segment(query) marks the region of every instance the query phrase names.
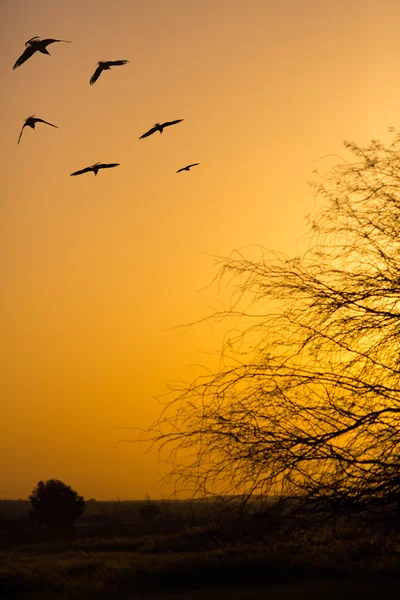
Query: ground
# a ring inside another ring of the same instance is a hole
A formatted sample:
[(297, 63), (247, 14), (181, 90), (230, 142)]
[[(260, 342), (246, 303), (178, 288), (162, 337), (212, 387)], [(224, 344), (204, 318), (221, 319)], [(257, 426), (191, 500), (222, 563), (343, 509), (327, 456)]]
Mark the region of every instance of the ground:
[[(160, 515), (152, 522), (144, 522), (139, 515), (140, 503), (93, 503), (73, 531), (54, 532), (32, 527), (26, 517), (29, 506), (25, 503), (0, 506), (3, 516), (0, 525), (0, 598), (14, 598), (22, 600), (93, 599), (137, 600), (151, 598), (162, 600), (182, 600), (186, 598), (214, 600), (248, 600), (319, 599), (392, 598), (400, 598), (400, 544), (397, 537), (380, 545), (370, 539), (354, 540), (347, 534), (339, 539), (324, 535), (309, 537), (298, 530), (295, 535), (270, 536), (267, 532), (260, 537), (260, 531), (234, 531), (233, 526), (221, 528), (221, 522), (211, 526), (211, 516), (203, 507), (179, 503), (160, 504)], [(217, 523), (216, 511), (212, 509), (213, 520)]]

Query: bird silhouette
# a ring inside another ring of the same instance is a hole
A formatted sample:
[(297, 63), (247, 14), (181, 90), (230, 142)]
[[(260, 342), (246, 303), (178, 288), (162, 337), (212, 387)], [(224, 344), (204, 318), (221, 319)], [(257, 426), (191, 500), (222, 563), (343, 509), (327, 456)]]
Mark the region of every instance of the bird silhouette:
[(35, 115), (33, 115), (27, 118), (26, 118), (21, 130), (18, 140), (17, 144), (21, 143), (20, 142), (21, 137), (25, 127), (28, 126), (34, 129), (37, 122), (39, 122), (44, 123), (53, 127), (58, 128), (58, 126), (57, 126), (37, 117), (36, 119)]
[(149, 136), (158, 131), (162, 134), (164, 128), (181, 122), (185, 119), (180, 119), (172, 121), (168, 122), (165, 122), (161, 124), (160, 123), (156, 123), (151, 129), (142, 135), (141, 135), (139, 139), (145, 138)]
[(110, 164), (102, 163), (99, 162), (94, 164), (89, 167), (77, 171), (70, 174), (72, 176), (80, 175), (81, 174), (92, 171), (96, 176), (98, 172), (101, 169), (111, 168), (121, 165), (118, 163), (108, 163)]
[(112, 66), (117, 66), (124, 65), (130, 61), (127, 60), (118, 60), (114, 61), (101, 61), (97, 62), (98, 66), (96, 70), (92, 76), (90, 80), (90, 85), (93, 85), (97, 80), (101, 74), (103, 70), (110, 70)]
[(18, 58), (13, 67), (15, 69), (20, 66), (30, 58), (34, 53), (38, 51), (44, 54), (50, 55), (46, 47), (51, 44), (56, 42), (60, 42), (71, 43), (71, 41), (48, 38), (40, 40), (39, 36), (35, 36), (29, 40), (25, 44), (26, 48), (22, 55)]
[(198, 165), (201, 163), (192, 163), (194, 164), (190, 164), (184, 167), (179, 169), (176, 173), (179, 173), (183, 171), (189, 171), (191, 167), (193, 167)]

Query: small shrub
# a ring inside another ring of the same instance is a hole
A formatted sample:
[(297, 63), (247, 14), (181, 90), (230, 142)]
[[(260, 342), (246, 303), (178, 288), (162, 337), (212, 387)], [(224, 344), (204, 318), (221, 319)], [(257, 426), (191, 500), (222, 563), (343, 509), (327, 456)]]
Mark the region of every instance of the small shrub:
[(139, 513), (142, 519), (147, 522), (152, 522), (156, 517), (160, 515), (160, 510), (158, 506), (151, 502), (152, 501), (148, 498), (145, 504), (142, 505), (139, 509)]

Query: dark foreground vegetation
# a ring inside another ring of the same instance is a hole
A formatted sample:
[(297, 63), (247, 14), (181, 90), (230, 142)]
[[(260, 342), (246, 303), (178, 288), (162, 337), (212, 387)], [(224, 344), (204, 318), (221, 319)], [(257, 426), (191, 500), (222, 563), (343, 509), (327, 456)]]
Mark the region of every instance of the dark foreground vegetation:
[(273, 502), (263, 507), (257, 503), (245, 511), (233, 502), (210, 500), (206, 501), (163, 501), (154, 503), (159, 509), (157, 516), (144, 519), (140, 512), (145, 502), (86, 502), (85, 513), (73, 527), (56, 528), (39, 525), (28, 518), (30, 503), (22, 501), (0, 501), (0, 598), (127, 598), (164, 597), (201, 597), (206, 594), (210, 598), (317, 598), (323, 593), (326, 598), (363, 596), (372, 598), (384, 592), (385, 597), (398, 597), (400, 590), (400, 542), (398, 532), (369, 524), (338, 515), (328, 520), (318, 520), (310, 514), (301, 518), (293, 512), (293, 501)]

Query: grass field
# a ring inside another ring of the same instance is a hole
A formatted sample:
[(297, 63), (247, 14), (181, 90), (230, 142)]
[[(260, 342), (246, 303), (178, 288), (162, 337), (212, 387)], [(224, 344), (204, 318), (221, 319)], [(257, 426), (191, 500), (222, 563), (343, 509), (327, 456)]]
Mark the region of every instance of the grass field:
[(0, 528), (0, 598), (40, 599), (61, 598), (73, 599), (202, 598), (212, 599), (263, 598), (273, 599), (354, 598), (400, 597), (400, 544), (395, 537), (383, 547), (373, 546), (371, 540), (334, 539), (322, 532), (311, 537), (304, 534), (272, 536), (239, 532), (215, 518), (216, 508), (186, 503), (163, 503), (161, 514), (151, 523), (144, 523), (138, 516), (139, 503), (89, 503), (85, 515), (72, 531), (55, 534), (40, 528), (30, 528), (26, 518), (29, 505), (25, 503), (4, 504), (0, 506), (3, 515)]

